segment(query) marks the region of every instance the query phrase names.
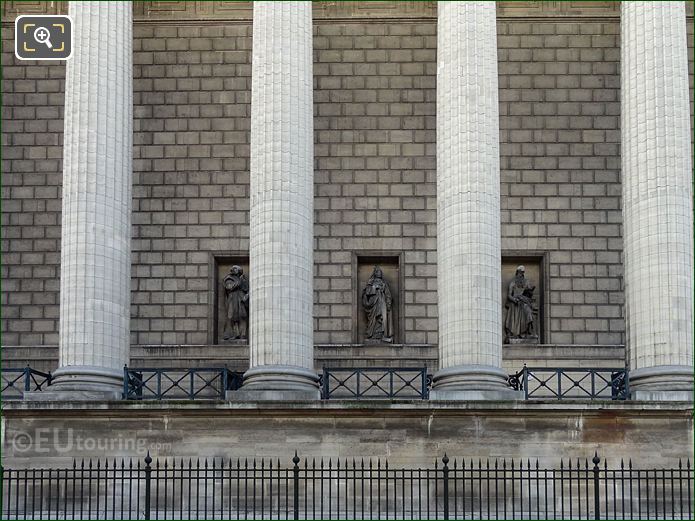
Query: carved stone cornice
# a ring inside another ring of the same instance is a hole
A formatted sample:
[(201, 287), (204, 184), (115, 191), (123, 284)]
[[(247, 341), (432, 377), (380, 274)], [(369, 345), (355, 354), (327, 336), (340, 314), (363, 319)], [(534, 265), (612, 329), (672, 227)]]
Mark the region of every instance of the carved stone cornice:
[[(211, 22), (216, 21), (250, 23), (252, 18), (252, 2), (220, 1), (133, 1), (133, 18), (136, 23), (158, 22), (171, 23)], [(313, 18), (315, 22), (357, 20), (371, 23), (393, 20), (435, 20), (437, 12), (436, 1), (362, 1), (356, 2), (331, 0), (313, 3)], [(497, 5), (497, 17), (504, 19), (542, 19), (579, 20), (619, 18), (619, 2), (615, 1), (499, 1)], [(2, 22), (12, 22), (19, 14), (63, 14), (67, 12), (67, 1), (5, 1), (2, 5)], [(686, 7), (688, 16), (693, 16), (693, 1), (688, 1)]]

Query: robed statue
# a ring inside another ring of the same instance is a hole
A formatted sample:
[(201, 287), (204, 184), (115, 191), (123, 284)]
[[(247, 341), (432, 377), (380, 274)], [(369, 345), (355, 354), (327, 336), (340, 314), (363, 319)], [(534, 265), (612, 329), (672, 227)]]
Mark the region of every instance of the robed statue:
[(380, 267), (375, 266), (373, 271), (362, 293), (362, 304), (367, 315), (366, 339), (373, 341), (379, 341), (389, 343), (393, 341), (392, 297), (388, 283), (383, 277), (383, 273)]
[(237, 265), (233, 265), (230, 270), (223, 280), (225, 295), (226, 319), (224, 329), (224, 340), (237, 339), (247, 339), (247, 334), (248, 324), (249, 286), (247, 278), (243, 275), (243, 269)]
[(525, 276), (525, 267), (521, 265), (516, 268), (515, 277), (510, 283), (508, 287), (506, 307), (507, 311), (505, 322), (505, 336), (507, 341), (517, 339), (537, 339), (538, 336), (534, 329), (533, 293), (535, 288)]

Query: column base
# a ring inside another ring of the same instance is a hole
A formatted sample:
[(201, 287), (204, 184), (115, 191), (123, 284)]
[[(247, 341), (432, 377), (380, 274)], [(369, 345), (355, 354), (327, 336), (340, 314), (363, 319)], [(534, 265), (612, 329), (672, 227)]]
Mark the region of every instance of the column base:
[(694, 401), (694, 380), (695, 376), (693, 367), (677, 365), (664, 365), (631, 370), (629, 374), (630, 399), (634, 400), (657, 401)]
[(65, 366), (59, 368), (52, 374), (53, 378), (50, 386), (44, 391), (24, 392), (24, 399), (28, 401), (93, 401), (118, 400), (122, 398), (123, 388), (123, 372), (118, 370), (95, 366)]
[(317, 374), (312, 371), (302, 367), (285, 365), (264, 365), (251, 368), (244, 375), (244, 383), (241, 389), (237, 391), (227, 391), (226, 399), (232, 401), (284, 401), (307, 400), (320, 400)]
[(428, 399), (435, 401), (453, 400), (458, 401), (498, 400), (524, 400), (524, 392), (511, 389), (507, 384), (507, 374), (501, 369), (493, 366), (479, 365), (467, 365), (450, 367), (439, 371), (433, 376), (433, 386)]

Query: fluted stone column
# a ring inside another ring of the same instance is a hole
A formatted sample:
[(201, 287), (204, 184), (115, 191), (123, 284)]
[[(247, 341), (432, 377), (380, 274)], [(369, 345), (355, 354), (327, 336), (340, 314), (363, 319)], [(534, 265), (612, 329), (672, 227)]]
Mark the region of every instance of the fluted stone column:
[(281, 2), (259, 1), (253, 4), (253, 32), (250, 191), (250, 364), (241, 393), (252, 397), (273, 398), (318, 397), (317, 377), (314, 368), (313, 345), (313, 122), (312, 23), (311, 2)]
[(498, 77), (495, 2), (438, 2), (437, 81), (437, 243), (440, 370), (434, 375), (432, 399), (495, 399), (516, 397), (506, 386), (506, 373), (502, 370), (501, 261)]
[(625, 310), (631, 393), (633, 399), (693, 400), (693, 227), (691, 146), (685, 6), (683, 2), (631, 2), (621, 2), (621, 90), (622, 180), (623, 191)]
[(69, 390), (72, 397), (118, 397), (122, 391), (123, 366), (129, 361), (130, 307), (132, 144), (132, 5), (128, 2), (73, 2), (68, 3), (74, 29), (73, 55), (66, 65), (61, 246), (59, 369), (55, 371), (53, 390)]

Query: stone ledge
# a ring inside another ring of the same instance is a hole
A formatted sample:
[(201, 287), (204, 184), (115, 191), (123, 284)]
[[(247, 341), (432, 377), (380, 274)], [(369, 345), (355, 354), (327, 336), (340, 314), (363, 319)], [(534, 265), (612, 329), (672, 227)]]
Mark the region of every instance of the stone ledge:
[[(531, 367), (623, 367), (625, 358), (625, 351), (623, 345), (595, 345), (540, 344), (536, 345), (503, 345), (503, 367), (509, 372), (517, 372), (525, 363)], [(381, 365), (416, 367), (426, 366), (432, 371), (438, 370), (438, 346), (434, 344), (399, 344), (384, 346), (366, 346), (362, 344), (315, 344), (315, 366), (318, 371), (324, 366), (360, 366), (367, 367)], [(201, 345), (131, 345), (130, 367), (177, 367), (181, 368), (227, 366), (234, 370), (245, 370), (248, 366), (248, 345), (235, 344)], [(4, 366), (21, 368), (29, 364), (32, 368), (43, 371), (53, 371), (58, 365), (58, 346), (40, 345), (36, 346), (2, 346), (2, 361)]]
[(576, 412), (591, 414), (600, 414), (604, 412), (620, 412), (644, 414), (672, 415), (678, 412), (692, 417), (693, 402), (633, 401), (602, 401), (562, 400), (527, 401), (521, 400), (489, 401), (456, 401), (400, 400), (396, 401), (374, 400), (298, 400), (291, 403), (280, 401), (259, 401), (227, 402), (219, 400), (181, 401), (177, 400), (163, 401), (148, 400), (140, 401), (119, 401), (88, 402), (72, 401), (63, 402), (45, 401), (20, 402), (6, 401), (3, 405), (3, 413), (13, 415), (32, 415), (40, 411), (46, 413), (55, 412), (96, 413), (105, 412), (112, 413), (120, 411), (133, 413), (137, 411), (175, 413), (216, 411), (221, 412), (253, 412), (261, 414), (267, 411), (293, 413), (327, 411), (360, 415), (367, 411), (382, 414), (411, 412), (415, 414), (435, 414), (440, 411), (470, 413), (488, 412), (513, 413), (538, 413), (542, 414)]

